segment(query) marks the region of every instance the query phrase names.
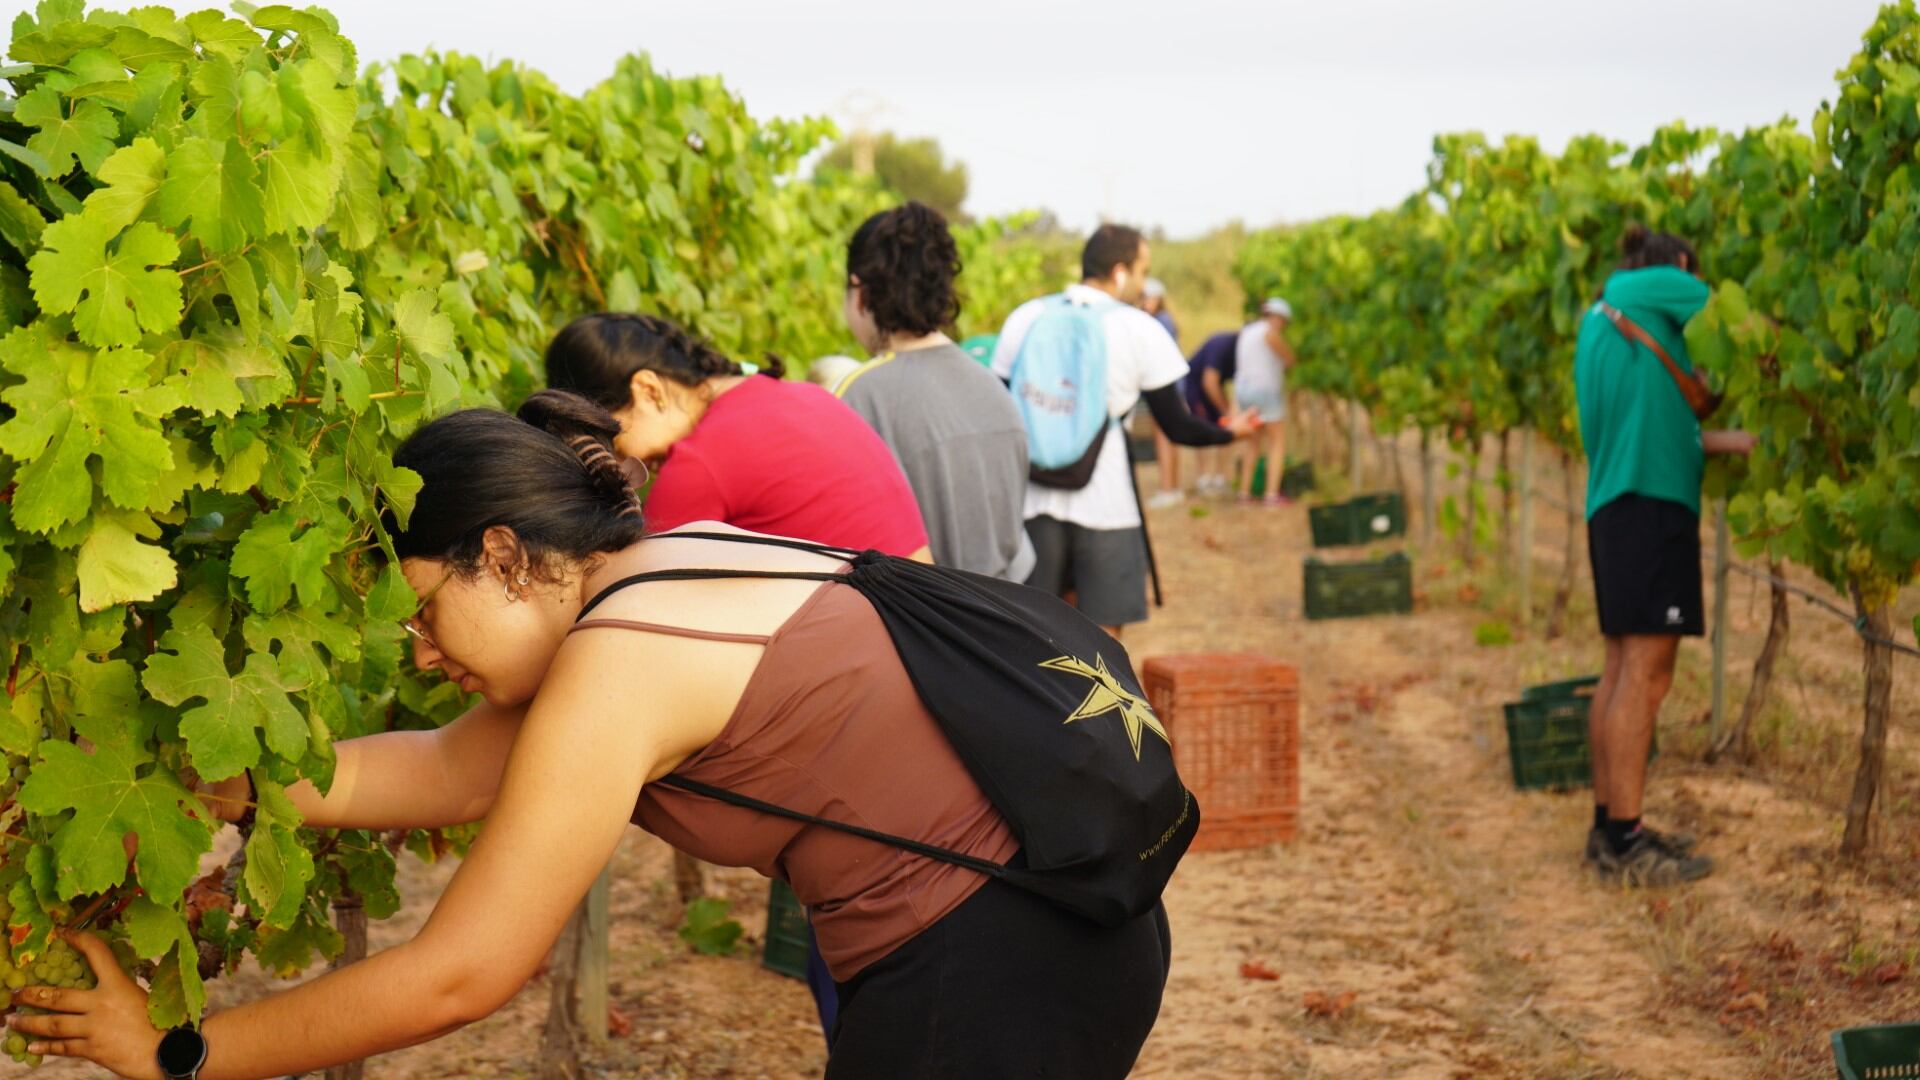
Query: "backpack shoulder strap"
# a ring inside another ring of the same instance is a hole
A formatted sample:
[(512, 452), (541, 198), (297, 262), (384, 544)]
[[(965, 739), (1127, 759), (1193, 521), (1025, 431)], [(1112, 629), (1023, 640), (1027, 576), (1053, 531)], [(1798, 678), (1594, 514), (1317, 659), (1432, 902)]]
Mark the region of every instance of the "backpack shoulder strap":
[(933, 859), (970, 869), (993, 878), (1003, 878), (1007, 871), (1001, 864), (930, 844), (835, 820), (804, 813), (670, 773), (653, 782), (758, 812), (819, 826), (909, 851)]
[(1618, 309), (1602, 300), (1596, 305), (1601, 314), (1627, 339), (1652, 351), (1663, 365), (1695, 417), (1702, 419), (1711, 414), (1718, 405), (1718, 397), (1704, 386), (1698, 377), (1683, 371), (1669, 353), (1653, 336)]

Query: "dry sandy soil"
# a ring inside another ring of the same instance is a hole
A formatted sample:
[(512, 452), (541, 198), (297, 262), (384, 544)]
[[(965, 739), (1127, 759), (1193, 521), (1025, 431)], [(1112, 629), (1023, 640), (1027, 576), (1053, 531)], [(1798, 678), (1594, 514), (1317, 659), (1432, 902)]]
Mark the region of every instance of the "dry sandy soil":
[[(1497, 706), (1527, 684), (1590, 671), (1598, 660), (1583, 579), (1569, 638), (1477, 648), (1474, 631), (1502, 594), (1497, 572), (1464, 570), (1439, 550), (1416, 550), (1417, 610), (1412, 616), (1305, 623), (1300, 606), (1300, 561), (1308, 549), (1305, 511), (1193, 503), (1152, 517), (1167, 580), (1167, 606), (1126, 639), (1135, 657), (1220, 648), (1261, 650), (1300, 667), (1302, 689), (1301, 834), (1290, 846), (1189, 855), (1168, 893), (1176, 956), (1162, 1014), (1136, 1077), (1700, 1078), (1832, 1076), (1824, 1033), (1847, 1024), (1920, 1018), (1920, 779), (1914, 686), (1920, 663), (1897, 661), (1889, 808), (1874, 857), (1854, 866), (1833, 858), (1860, 698), (1859, 650), (1843, 624), (1796, 610), (1795, 638), (1764, 722), (1756, 765), (1700, 766), (1707, 648), (1691, 642), (1663, 721), (1650, 795), (1651, 819), (1698, 833), (1721, 870), (1693, 888), (1645, 894), (1603, 886), (1583, 866), (1579, 853), (1590, 810), (1584, 793), (1515, 793)], [(636, 829), (614, 864), (612, 998), (632, 1029), (589, 1058), (595, 1077), (818, 1077), (826, 1055), (804, 987), (756, 963), (766, 886), (749, 872), (709, 871), (709, 891), (729, 899), (755, 947), (729, 959), (695, 956), (679, 940), (668, 850)], [(498, 1015), (439, 1041), (370, 1061), (366, 1075), (381, 1079), (533, 1076), (549, 987), (539, 978)], [(404, 911), (372, 931), (374, 949), (406, 939), (420, 925), (452, 868), (403, 861)], [(1733, 593), (1734, 701), (1764, 632), (1766, 602), (1744, 586)], [(1543, 605), (1560, 552), (1558, 515), (1543, 512), (1538, 547)], [(216, 988), (216, 1007), (270, 992), (275, 980), (249, 969)], [(39, 1071), (49, 1078), (92, 1074), (65, 1063)], [(1899, 609), (1911, 626), (1913, 596)]]

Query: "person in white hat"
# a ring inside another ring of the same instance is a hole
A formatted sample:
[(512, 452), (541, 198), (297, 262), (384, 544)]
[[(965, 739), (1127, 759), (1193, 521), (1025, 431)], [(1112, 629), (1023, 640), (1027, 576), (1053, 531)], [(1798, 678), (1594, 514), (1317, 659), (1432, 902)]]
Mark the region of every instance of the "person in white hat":
[(1287, 505), (1292, 501), (1278, 491), (1285, 466), (1286, 403), (1285, 370), (1295, 362), (1294, 350), (1285, 335), (1293, 314), (1287, 300), (1273, 296), (1262, 303), (1259, 317), (1242, 328), (1236, 343), (1236, 372), (1233, 383), (1235, 403), (1241, 410), (1256, 410), (1262, 425), (1255, 452), (1265, 456), (1268, 464), (1259, 490), (1254, 490), (1250, 479), (1245, 498), (1269, 505)]

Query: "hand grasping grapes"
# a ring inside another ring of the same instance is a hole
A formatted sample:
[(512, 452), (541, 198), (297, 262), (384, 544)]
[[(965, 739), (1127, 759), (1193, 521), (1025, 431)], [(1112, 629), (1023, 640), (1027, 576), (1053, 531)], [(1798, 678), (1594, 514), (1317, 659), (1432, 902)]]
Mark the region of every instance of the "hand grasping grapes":
[[(16, 1039), (22, 1040), (20, 1060), (30, 1060), (35, 1055), (83, 1057), (129, 1080), (163, 1080), (155, 1057), (162, 1034), (151, 1025), (147, 1013), (147, 993), (123, 972), (106, 942), (86, 932), (63, 932), (59, 945), (80, 955), (61, 961), (62, 982), (28, 986), (12, 991), (11, 1003), (19, 1009), (42, 1010), (33, 1016), (17, 1011), (10, 1018), (6, 1048), (12, 1053)], [(81, 971), (80, 957), (92, 968), (91, 975)], [(56, 949), (50, 948), (46, 956), (53, 957)]]

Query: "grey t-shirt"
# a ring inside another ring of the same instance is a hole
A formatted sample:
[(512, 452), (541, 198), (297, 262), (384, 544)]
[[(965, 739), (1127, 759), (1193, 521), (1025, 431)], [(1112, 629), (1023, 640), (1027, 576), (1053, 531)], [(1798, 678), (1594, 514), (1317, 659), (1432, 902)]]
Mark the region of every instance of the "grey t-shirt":
[(1024, 529), (1023, 509), (1028, 473), (1026, 434), (1009, 392), (998, 378), (956, 346), (949, 344), (912, 350), (868, 365), (848, 378), (839, 391), (842, 399), (870, 424), (895, 453), (920, 506), (936, 563), (1015, 581), (1024, 581), (1035, 559)]

